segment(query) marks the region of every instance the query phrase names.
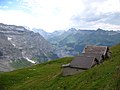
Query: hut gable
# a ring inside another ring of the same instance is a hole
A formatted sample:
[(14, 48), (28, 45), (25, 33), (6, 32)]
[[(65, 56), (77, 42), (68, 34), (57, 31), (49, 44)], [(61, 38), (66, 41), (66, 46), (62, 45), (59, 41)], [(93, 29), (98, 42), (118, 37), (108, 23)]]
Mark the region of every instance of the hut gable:
[(98, 63), (98, 60), (94, 57), (89, 57), (81, 56), (77, 56), (79, 57), (75, 57), (72, 61), (71, 60), (70, 67), (82, 69), (88, 69), (92, 67)]
[(102, 54), (98, 53), (83, 53), (82, 56), (93, 57), (95, 57), (99, 62), (99, 63), (103, 62), (104, 58), (104, 56)]
[(83, 72), (84, 71), (86, 70), (81, 69), (68, 67), (64, 67), (62, 74), (64, 76), (72, 75)]

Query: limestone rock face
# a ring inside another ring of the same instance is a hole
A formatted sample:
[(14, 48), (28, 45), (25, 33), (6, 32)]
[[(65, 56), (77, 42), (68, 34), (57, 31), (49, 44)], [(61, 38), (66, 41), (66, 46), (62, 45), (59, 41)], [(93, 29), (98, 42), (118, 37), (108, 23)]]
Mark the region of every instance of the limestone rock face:
[(54, 55), (56, 59), (57, 57), (53, 52), (53, 48), (51, 44), (42, 37), (39, 33), (35, 33), (26, 29), (27, 28), (21, 27), (23, 26), (8, 25), (0, 23), (0, 71), (7, 71), (7, 70), (2, 69), (2, 67), (6, 67), (7, 68), (6, 66), (8, 66), (8, 71), (10, 70), (13, 70), (12, 65), (11, 67), (10, 63), (15, 62), (19, 60), (23, 61), (24, 63), (24, 60), (29, 61), (29, 59), (31, 60), (33, 59), (37, 59), (33, 62), (38, 63), (44, 62), (49, 60), (54, 59)]

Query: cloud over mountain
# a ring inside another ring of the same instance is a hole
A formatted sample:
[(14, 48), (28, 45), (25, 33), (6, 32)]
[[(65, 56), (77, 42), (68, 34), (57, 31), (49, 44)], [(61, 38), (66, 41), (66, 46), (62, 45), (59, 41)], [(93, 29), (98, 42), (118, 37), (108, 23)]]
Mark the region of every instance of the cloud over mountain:
[[(50, 0), (52, 1), (46, 0), (8, 0), (6, 1), (0, 1), (0, 22), (2, 22), (14, 24), (25, 25), (31, 27), (37, 27), (42, 28), (47, 31), (51, 31), (59, 29), (67, 29), (72, 27), (79, 28), (86, 28), (95, 29), (99, 27), (105, 29), (120, 29), (120, 18), (119, 20), (120, 14), (120, 1), (118, 0), (76, 0)], [(24, 20), (23, 22), (21, 21)], [(16, 19), (17, 17), (17, 21)]]

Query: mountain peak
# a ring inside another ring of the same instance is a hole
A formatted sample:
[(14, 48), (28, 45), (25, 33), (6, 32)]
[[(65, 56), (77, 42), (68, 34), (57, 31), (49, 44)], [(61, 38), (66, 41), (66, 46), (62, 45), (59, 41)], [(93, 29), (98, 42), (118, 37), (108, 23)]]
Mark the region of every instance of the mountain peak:
[(78, 31), (74, 28), (71, 28), (67, 31)]
[(103, 29), (99, 28), (98, 27), (97, 31), (103, 31)]
[(2, 29), (13, 30), (14, 29), (15, 30), (22, 31), (26, 31), (27, 29), (26, 28), (22, 26), (10, 25), (5, 24), (1, 23), (0, 24), (0, 28)]

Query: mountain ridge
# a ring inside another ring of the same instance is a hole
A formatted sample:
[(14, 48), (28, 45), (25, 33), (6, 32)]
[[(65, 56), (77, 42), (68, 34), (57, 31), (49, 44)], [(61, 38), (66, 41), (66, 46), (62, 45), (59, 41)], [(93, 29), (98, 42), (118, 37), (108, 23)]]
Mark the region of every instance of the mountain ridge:
[[(104, 30), (99, 28), (96, 30), (84, 30), (78, 29), (78, 30), (74, 28), (72, 28), (64, 32), (60, 35), (59, 36), (49, 37), (47, 40), (56, 47), (56, 50), (55, 50), (59, 55), (59, 57), (69, 56), (73, 56), (77, 55), (82, 52), (83, 48), (87, 45), (99, 45), (108, 46), (112, 46), (119, 43), (120, 41), (120, 33), (119, 31), (115, 31), (111, 30), (112, 31)], [(53, 36), (52, 33), (51, 36)], [(65, 54), (62, 54), (63, 53)]]
[[(2, 56), (0, 58), (0, 62), (2, 65), (6, 65), (10, 66), (12, 62), (13, 63), (15, 63), (11, 65), (17, 66), (19, 63), (17, 62), (23, 63), (23, 67), (24, 65), (28, 66), (30, 65), (31, 67), (31, 64), (35, 64), (44, 62), (52, 59), (57, 58), (57, 54), (56, 56), (53, 51), (54, 50), (52, 45), (46, 40), (38, 33), (34, 33), (34, 32), (28, 30), (22, 26), (10, 25), (8, 25), (0, 23), (0, 51), (2, 54)], [(8, 70), (9, 72), (9, 68), (8, 66)], [(5, 63), (8, 62), (7, 64)], [(17, 65), (14, 64), (16, 63)], [(4, 69), (3, 70), (4, 72)]]

